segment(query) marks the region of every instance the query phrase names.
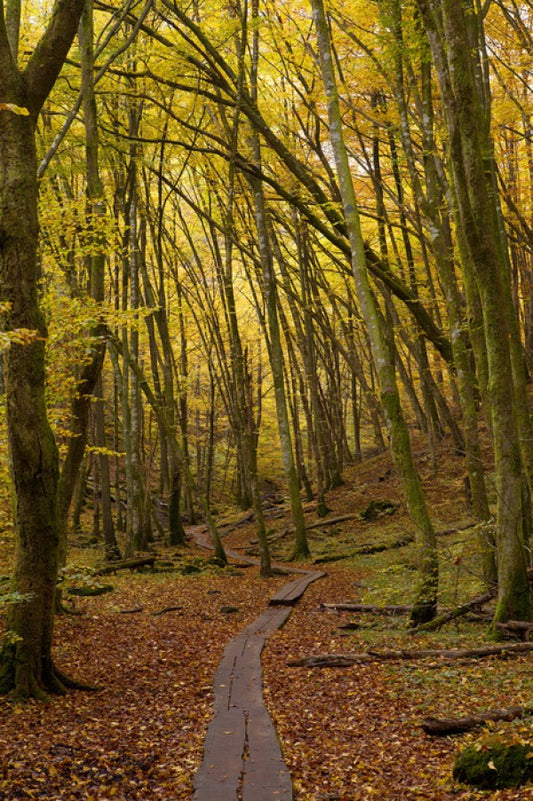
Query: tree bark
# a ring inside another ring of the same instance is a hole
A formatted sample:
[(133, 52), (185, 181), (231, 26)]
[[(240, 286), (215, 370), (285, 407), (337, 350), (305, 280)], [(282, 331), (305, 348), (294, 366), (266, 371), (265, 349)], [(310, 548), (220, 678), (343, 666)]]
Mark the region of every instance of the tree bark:
[(0, 691), (23, 697), (42, 697), (48, 691), (64, 691), (65, 684), (53, 664), (51, 652), (55, 604), (60, 523), (58, 512), (58, 455), (54, 437), (48, 422), (45, 400), (45, 353), (46, 327), (39, 306), (37, 290), (38, 271), (36, 257), (39, 231), (37, 209), (38, 192), (35, 135), (37, 116), (59, 73), (75, 35), (83, 4), (82, 0), (57, 0), (48, 25), (22, 73), (18, 71), (8, 40), (2, 7), (0, 17), (0, 176), (0, 298), (11, 305), (2, 320), (5, 331), (21, 328), (36, 330), (39, 338), (27, 345), (12, 344), (4, 358), (8, 434), (14, 494), (15, 529), (17, 546), (13, 586), (26, 599), (8, 609), (7, 632), (0, 654)]
[(414, 626), (434, 617), (437, 605), (438, 565), (436, 538), (426, 505), (420, 481), (413, 461), (408, 430), (402, 413), (394, 369), (394, 363), (383, 328), (380, 311), (370, 287), (366, 262), (366, 256), (353, 184), (344, 137), (326, 18), (322, 0), (312, 0), (313, 15), (318, 41), (321, 70), (328, 103), (328, 114), (330, 129), (330, 138), (335, 159), (352, 257), (352, 270), (362, 314), (366, 324), (379, 385), (380, 397), (386, 419), (394, 462), (402, 481), (410, 516), (415, 527), (419, 551), (419, 580), (410, 620)]
[[(104, 211), (103, 190), (99, 169), (99, 147), (94, 88), (93, 15), (92, 0), (86, 0), (79, 27), (79, 35), (82, 71), (82, 92), (84, 113), (87, 196), (86, 212), (88, 227), (88, 238), (92, 254), (86, 258), (89, 281), (90, 295), (98, 304), (104, 299), (105, 241), (99, 227)], [(60, 565), (64, 566), (66, 559), (69, 512), (76, 483), (86, 447), (92, 394), (101, 373), (105, 351), (104, 339), (105, 327), (102, 323), (89, 330), (91, 355), (81, 370), (75, 395), (71, 405), (71, 434), (66, 455), (62, 465), (59, 481), (59, 508), (62, 527), (60, 545)]]
[(428, 36), (437, 73), (448, 134), (457, 222), (463, 244), (465, 283), (475, 283), (482, 305), (484, 335), (488, 369), (488, 386), (494, 443), (497, 493), (497, 533), (498, 597), (494, 621), (504, 622), (509, 618), (527, 620), (531, 617), (531, 604), (526, 572), (528, 561), (526, 542), (530, 536), (524, 521), (530, 516), (530, 501), (523, 492), (523, 472), (527, 477), (531, 488), (531, 441), (528, 404), (525, 392), (525, 371), (518, 335), (518, 327), (509, 284), (507, 246), (501, 231), (499, 207), (495, 189), (492, 143), (490, 139), (490, 102), (480, 78), (478, 17), (474, 4), (467, 0), (446, 0), (434, 6), (423, 0), (416, 0)]
[(106, 559), (110, 562), (121, 558), (121, 552), (116, 537), (112, 512), (111, 495), (111, 486), (109, 466), (109, 457), (106, 451), (105, 423), (103, 389), (100, 375), (94, 389), (94, 398), (95, 402), (93, 412), (96, 444), (99, 449), (98, 458), (102, 512), (102, 527)]

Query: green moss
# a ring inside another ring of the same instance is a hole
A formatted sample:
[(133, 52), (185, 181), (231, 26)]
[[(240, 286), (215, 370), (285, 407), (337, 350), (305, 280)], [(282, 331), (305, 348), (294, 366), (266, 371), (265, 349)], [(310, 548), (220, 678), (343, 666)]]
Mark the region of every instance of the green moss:
[(386, 499), (385, 501), (379, 500), (372, 500), (360, 515), (362, 519), (369, 521), (373, 521), (385, 516), (394, 514), (399, 505)]
[(491, 745), (475, 744), (469, 746), (456, 756), (453, 771), (454, 780), (471, 785), (484, 790), (489, 790), (520, 786), (533, 778), (533, 744), (495, 742)]

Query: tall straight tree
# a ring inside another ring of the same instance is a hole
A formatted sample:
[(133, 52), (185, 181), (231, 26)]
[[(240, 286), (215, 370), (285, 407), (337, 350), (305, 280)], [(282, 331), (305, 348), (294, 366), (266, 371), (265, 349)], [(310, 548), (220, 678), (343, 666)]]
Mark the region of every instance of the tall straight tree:
[[(420, 62), (420, 96), (417, 122), (422, 132), (425, 191), (417, 166), (411, 117), (406, 96), (406, 74), (413, 74), (415, 67), (409, 60), (409, 54), (403, 40), (403, 12), (401, 0), (380, 0), (379, 7), (383, 27), (390, 31), (394, 67), (389, 78), (396, 101), (401, 123), (399, 130), (412, 191), (424, 221), (428, 242), (443, 290), (450, 329), (453, 333), (450, 339), (461, 410), (464, 436), (464, 449), (472, 511), (477, 520), (487, 523), (491, 516), (485, 485), (478, 431), (478, 422), (473, 375), (468, 352), (469, 344), (463, 318), (463, 302), (455, 274), (454, 257), (454, 245), (447, 199), (448, 195), (447, 186), (443, 186), (444, 172), (439, 176), (438, 153), (435, 142), (432, 68), (428, 41), (420, 23), (416, 28)], [(495, 550), (490, 536), (491, 526), (481, 526), (479, 537), (482, 552), (483, 574), (487, 584), (496, 583)], [(475, 344), (475, 335), (470, 340)], [(480, 364), (478, 354), (478, 375)]]
[(13, 346), (5, 353), (4, 368), (10, 455), (15, 501), (15, 521), (17, 545), (13, 587), (25, 600), (12, 605), (8, 612), (8, 633), (0, 653), (0, 690), (24, 697), (41, 697), (48, 691), (63, 691), (67, 682), (54, 665), (51, 652), (58, 563), (59, 524), (58, 505), (58, 455), (54, 437), (48, 422), (45, 401), (45, 356), (46, 326), (39, 306), (37, 286), (37, 253), (39, 230), (37, 208), (38, 191), (35, 134), (38, 115), (60, 72), (76, 32), (85, 0), (56, 0), (46, 28), (23, 70), (18, 69), (12, 23), (8, 37), (4, 12), (4, 1), (0, 1), (0, 299), (10, 304), (2, 322), (6, 331), (24, 327), (40, 334), (31, 344)]
[[(99, 164), (99, 139), (97, 123), (97, 112), (94, 88), (94, 52), (93, 43), (94, 33), (92, 0), (86, 0), (79, 28), (79, 40), (81, 55), (82, 95), (83, 101), (85, 132), (85, 151), (87, 207), (86, 211), (89, 228), (88, 243), (92, 252), (85, 258), (89, 282), (89, 293), (93, 300), (100, 304), (104, 299), (104, 274), (106, 258), (105, 254), (106, 242), (101, 230), (101, 221), (106, 213)], [(60, 564), (64, 564), (66, 558), (68, 518), (74, 490), (87, 443), (89, 418), (94, 390), (100, 376), (105, 353), (105, 323), (99, 323), (88, 332), (92, 340), (90, 357), (81, 371), (76, 392), (71, 403), (71, 435), (59, 479), (59, 507), (62, 529), (60, 548)], [(106, 553), (108, 558), (113, 554), (121, 558), (117, 542)], [(100, 463), (107, 458), (101, 453)], [(103, 414), (102, 404), (99, 413)]]
[(411, 623), (416, 624), (429, 620), (436, 614), (438, 578), (438, 563), (435, 533), (428, 512), (419, 478), (413, 462), (407, 425), (402, 413), (394, 369), (394, 363), (382, 322), (382, 317), (369, 283), (364, 244), (341, 118), (339, 101), (326, 16), (323, 0), (312, 0), (313, 16), (317, 35), (320, 65), (327, 99), (331, 144), (335, 161), (351, 250), (352, 268), (360, 307), (367, 329), (379, 385), (380, 397), (390, 437), (393, 458), (403, 484), (409, 512), (415, 528), (420, 551), (419, 564), (419, 582), (411, 614)]
[(416, 0), (429, 41), (438, 78), (449, 141), (449, 151), (459, 239), (462, 245), (464, 279), (474, 282), (481, 301), (489, 380), (488, 386), (493, 432), (498, 497), (497, 527), (498, 600), (495, 615), (496, 623), (510, 619), (527, 620), (531, 617), (530, 593), (527, 579), (530, 499), (524, 487), (524, 472), (531, 488), (531, 439), (525, 383), (525, 371), (518, 333), (517, 317), (511, 294), (507, 245), (501, 224), (490, 130), (490, 98), (479, 55), (480, 19), (474, 3), (469, 0), (443, 0), (434, 4)]
[[(250, 178), (256, 221), (258, 250), (262, 270), (263, 290), (265, 298), (266, 315), (270, 340), (269, 355), (273, 381), (279, 434), (284, 468), (288, 489), (294, 529), (295, 544), (293, 554), (294, 559), (305, 559), (309, 557), (310, 551), (305, 526), (302, 502), (291, 435), (285, 385), (281, 333), (277, 305), (277, 285), (271, 241), (268, 224), (263, 185), (255, 176)], [(258, 44), (257, 27), (254, 39), (254, 53), (251, 83), (252, 87), (252, 99), (257, 105), (258, 77)], [(261, 149), (258, 131), (252, 126), (251, 141), (254, 164), (261, 170)], [(255, 0), (253, 10), (254, 21), (259, 18), (258, 0)]]

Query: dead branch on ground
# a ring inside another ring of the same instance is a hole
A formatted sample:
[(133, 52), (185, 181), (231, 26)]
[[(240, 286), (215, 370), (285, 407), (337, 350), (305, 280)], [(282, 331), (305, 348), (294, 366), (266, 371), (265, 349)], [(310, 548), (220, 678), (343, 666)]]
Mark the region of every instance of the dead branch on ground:
[(411, 605), (391, 605), (379, 606), (360, 603), (345, 602), (343, 603), (321, 603), (319, 608), (342, 611), (346, 611), (378, 614), (383, 615), (398, 615), (409, 614), (412, 608)]
[(125, 560), (110, 563), (99, 568), (95, 571), (95, 575), (104, 575), (111, 574), (119, 570), (130, 569), (134, 569), (146, 566), (153, 568), (156, 556), (146, 556), (144, 557), (137, 557)]
[(430, 716), (425, 718), (420, 724), (422, 729), (428, 734), (434, 736), (445, 736), (462, 733), (484, 725), (488, 721), (510, 721), (517, 718), (521, 718), (527, 715), (533, 714), (533, 707), (522, 707), (516, 706), (498, 710), (493, 710), (459, 718), (445, 718), (441, 719)]
[(505, 656), (529, 652), (533, 651), (533, 643), (527, 642), (499, 644), (469, 649), (427, 649), (415, 651), (406, 649), (396, 650), (372, 650), (355, 653), (320, 654), (287, 661), (287, 665), (296, 667), (303, 666), (312, 668), (335, 667), (348, 667), (358, 664), (373, 662), (388, 661), (435, 659), (451, 661), (450, 660), (469, 658), (475, 659), (498, 655)]
[(481, 607), (486, 603), (494, 598), (497, 593), (497, 588), (494, 587), (459, 606), (440, 615), (428, 622), (420, 625), (415, 628), (409, 630), (409, 634), (417, 634), (421, 632), (433, 631), (441, 628), (446, 623), (452, 620), (465, 615), (473, 610)]

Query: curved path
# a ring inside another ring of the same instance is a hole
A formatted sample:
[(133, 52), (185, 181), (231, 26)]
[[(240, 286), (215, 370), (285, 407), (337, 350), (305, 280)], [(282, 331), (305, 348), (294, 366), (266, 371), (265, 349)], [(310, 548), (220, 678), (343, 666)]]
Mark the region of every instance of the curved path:
[[(266, 610), (254, 621), (228, 643), (216, 672), (214, 682), (214, 715), (208, 727), (204, 748), (203, 761), (195, 776), (193, 801), (293, 801), (291, 777), (283, 759), (277, 735), (263, 701), (261, 654), (266, 639), (286, 622), (294, 606), (310, 583), (322, 577), (326, 573), (289, 569), (293, 573), (298, 573), (300, 577), (286, 584), (272, 597)], [(200, 526), (191, 532), (199, 546), (210, 547), (209, 540)], [(257, 560), (246, 558), (236, 552), (226, 551), (227, 555), (238, 560), (257, 564)]]

